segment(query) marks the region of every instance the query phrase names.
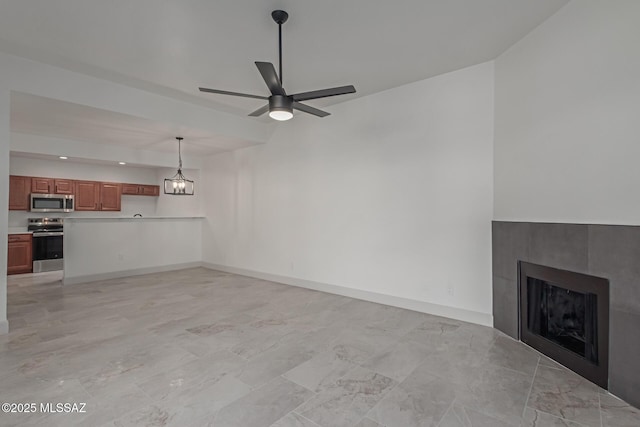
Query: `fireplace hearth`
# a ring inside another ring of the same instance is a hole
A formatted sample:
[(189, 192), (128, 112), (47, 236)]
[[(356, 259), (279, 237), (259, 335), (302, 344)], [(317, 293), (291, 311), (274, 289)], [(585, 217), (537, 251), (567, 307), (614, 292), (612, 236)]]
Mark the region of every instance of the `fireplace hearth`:
[(608, 390), (609, 306), (609, 280), (602, 278), (520, 261), (519, 266), (520, 275), (519, 282), (520, 318), (519, 327), (520, 339), (524, 342), (603, 388)]

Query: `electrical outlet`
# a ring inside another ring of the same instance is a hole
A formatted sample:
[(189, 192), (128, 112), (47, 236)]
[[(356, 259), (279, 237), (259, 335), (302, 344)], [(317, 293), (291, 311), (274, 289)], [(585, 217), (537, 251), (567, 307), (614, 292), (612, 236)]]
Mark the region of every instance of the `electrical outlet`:
[(453, 296), (454, 294), (454, 286), (452, 284), (448, 284), (447, 287), (447, 293), (449, 296)]
[(118, 257), (117, 255), (119, 261), (123, 261), (124, 259), (124, 255), (122, 253), (118, 253)]

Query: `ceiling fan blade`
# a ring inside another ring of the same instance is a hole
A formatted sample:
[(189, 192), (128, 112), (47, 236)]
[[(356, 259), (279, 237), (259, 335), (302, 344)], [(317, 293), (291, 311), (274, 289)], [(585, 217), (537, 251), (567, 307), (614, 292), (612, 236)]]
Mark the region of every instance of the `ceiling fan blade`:
[(249, 116), (256, 117), (260, 116), (264, 114), (269, 111), (269, 106), (268, 104), (260, 108), (249, 114)]
[(356, 91), (353, 85), (332, 88), (301, 93), (291, 95), (295, 101), (302, 101), (315, 99), (334, 96), (346, 94), (355, 93)]
[(293, 108), (319, 117), (325, 117), (331, 114), (329, 113), (310, 106), (294, 101), (292, 105)]
[(259, 70), (264, 80), (272, 95), (286, 95), (286, 94), (281, 84), (278, 76), (276, 72), (275, 68), (272, 63), (264, 62), (260, 62), (256, 61), (255, 63)]
[(259, 99), (266, 100), (268, 100), (268, 97), (256, 95), (247, 94), (235, 92), (226, 91), (213, 89), (205, 88), (200, 87), (199, 90), (202, 92), (227, 95), (243, 97)]

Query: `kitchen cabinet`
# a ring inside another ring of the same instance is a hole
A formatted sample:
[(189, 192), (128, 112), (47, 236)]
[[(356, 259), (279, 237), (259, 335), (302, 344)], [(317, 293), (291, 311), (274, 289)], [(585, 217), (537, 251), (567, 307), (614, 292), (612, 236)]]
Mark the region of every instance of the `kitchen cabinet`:
[(37, 177), (31, 177), (31, 193), (54, 194), (74, 194), (74, 186), (72, 180), (64, 179), (45, 178)]
[(90, 181), (75, 181), (75, 211), (121, 211), (121, 184), (117, 183), (106, 183)]
[(130, 195), (153, 196), (159, 196), (159, 191), (160, 187), (156, 185), (131, 184), (130, 184), (122, 184), (122, 195)]
[(31, 178), (23, 176), (14, 176), (10, 176), (9, 197), (9, 210), (21, 210), (25, 211), (29, 210), (29, 197), (31, 190)]
[(75, 211), (95, 211), (99, 210), (100, 196), (100, 183), (92, 181), (75, 181)]
[(67, 179), (10, 175), (10, 181), (9, 210), (15, 210), (30, 211), (30, 194), (62, 194), (75, 195), (75, 211), (121, 211), (121, 195), (160, 196), (160, 185), (110, 183), (94, 181), (78, 181)]
[(100, 210), (105, 211), (121, 211), (121, 190), (122, 186), (118, 183), (100, 183)]
[(32, 235), (27, 233), (23, 234), (9, 234), (8, 239), (7, 274), (13, 274), (28, 273), (32, 272)]
[(137, 184), (122, 184), (122, 194), (125, 195), (138, 195), (139, 193), (139, 187), (141, 187)]
[(54, 183), (53, 188), (55, 194), (74, 194), (74, 181), (66, 179), (54, 179)]
[(50, 178), (46, 178), (32, 177), (31, 180), (31, 193), (35, 193), (48, 194), (53, 193), (54, 183), (54, 179)]
[(141, 189), (140, 195), (151, 196), (159, 196), (159, 194), (160, 186), (156, 185), (143, 185), (139, 188)]

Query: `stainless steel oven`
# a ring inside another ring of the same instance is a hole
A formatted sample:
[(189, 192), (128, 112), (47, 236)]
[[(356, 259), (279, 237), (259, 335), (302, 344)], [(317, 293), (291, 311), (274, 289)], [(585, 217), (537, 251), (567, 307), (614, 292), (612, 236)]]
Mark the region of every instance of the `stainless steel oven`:
[(74, 212), (74, 195), (52, 194), (44, 194), (32, 193), (30, 196), (30, 212), (40, 212), (44, 213), (49, 212)]
[(33, 232), (33, 273), (48, 271), (59, 270), (63, 270), (63, 238), (64, 234), (63, 229), (63, 219), (59, 218), (30, 218), (28, 221), (28, 230)]

